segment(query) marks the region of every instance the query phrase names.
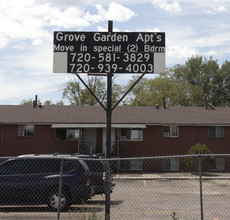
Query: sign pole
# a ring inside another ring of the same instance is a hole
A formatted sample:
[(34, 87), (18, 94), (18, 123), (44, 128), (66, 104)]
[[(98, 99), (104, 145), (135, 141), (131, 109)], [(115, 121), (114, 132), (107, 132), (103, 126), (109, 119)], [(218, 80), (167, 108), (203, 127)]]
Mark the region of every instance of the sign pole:
[[(109, 158), (111, 153), (111, 126), (112, 108), (112, 78), (113, 74), (111, 72), (107, 74), (107, 112), (106, 110), (107, 116), (107, 127), (106, 144), (106, 158)], [(113, 23), (112, 21), (108, 21), (108, 29), (109, 33), (112, 33), (113, 29)]]
[[(106, 158), (110, 158), (111, 154), (111, 128), (112, 108), (112, 78), (113, 74), (111, 72), (107, 74), (107, 101), (106, 120), (107, 120), (106, 125), (106, 149), (105, 156)], [(109, 177), (110, 175), (110, 165), (109, 161), (106, 161), (107, 168), (106, 171), (106, 185), (105, 212), (105, 220), (110, 220), (110, 181), (111, 181)], [(111, 33), (113, 32), (113, 21), (108, 21), (108, 32)]]

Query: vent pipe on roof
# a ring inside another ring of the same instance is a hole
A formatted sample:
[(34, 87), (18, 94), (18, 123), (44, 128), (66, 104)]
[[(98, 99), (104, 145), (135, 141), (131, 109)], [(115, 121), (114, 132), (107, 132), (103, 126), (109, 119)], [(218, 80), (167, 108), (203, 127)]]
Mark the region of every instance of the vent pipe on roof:
[(163, 97), (163, 108), (166, 109), (166, 104), (165, 97)]
[(210, 104), (210, 108), (213, 110), (215, 110), (215, 109), (214, 105)]
[(37, 101), (38, 103), (37, 96), (36, 94), (35, 96), (35, 100), (33, 102), (33, 108), (36, 108), (38, 104)]
[(205, 98), (205, 107), (207, 111), (208, 109), (207, 96), (205, 96), (204, 100)]

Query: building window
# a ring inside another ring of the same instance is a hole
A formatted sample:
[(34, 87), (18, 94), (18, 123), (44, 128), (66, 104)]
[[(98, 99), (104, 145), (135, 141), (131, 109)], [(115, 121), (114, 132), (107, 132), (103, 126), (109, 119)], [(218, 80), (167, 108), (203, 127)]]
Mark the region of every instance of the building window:
[(223, 158), (216, 158), (216, 168), (215, 166), (216, 170), (224, 170), (225, 166), (225, 159)]
[(121, 132), (121, 140), (124, 141), (142, 141), (143, 139), (143, 129), (135, 128), (129, 128), (123, 129), (122, 127)]
[(56, 140), (62, 141), (60, 140), (74, 141), (78, 139), (79, 137), (79, 129), (71, 129), (60, 128), (56, 129)]
[(164, 126), (163, 135), (163, 137), (178, 137), (179, 135), (179, 127), (177, 126)]
[(34, 135), (35, 126), (33, 125), (19, 125), (18, 128), (18, 136), (21, 137), (33, 137)]
[(170, 170), (175, 171), (179, 170), (179, 159), (177, 158), (171, 158), (167, 159), (164, 159), (163, 164), (163, 169), (166, 170)]
[(124, 160), (120, 161), (120, 169), (124, 171), (143, 171), (143, 159), (135, 159), (133, 160)]
[(130, 160), (130, 170), (141, 171), (143, 171), (143, 160), (141, 159), (139, 160)]
[(209, 127), (209, 137), (218, 138), (223, 138), (224, 136), (224, 127), (220, 126), (213, 126)]

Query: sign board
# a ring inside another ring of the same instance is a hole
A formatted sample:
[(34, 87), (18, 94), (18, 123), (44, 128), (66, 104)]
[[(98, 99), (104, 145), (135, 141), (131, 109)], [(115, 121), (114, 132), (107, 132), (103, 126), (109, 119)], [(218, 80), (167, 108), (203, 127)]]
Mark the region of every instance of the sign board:
[(134, 73), (161, 73), (165, 71), (165, 33), (161, 32), (85, 32), (65, 32), (59, 31), (54, 33), (54, 46), (53, 50), (54, 54), (53, 65), (53, 71), (56, 73)]

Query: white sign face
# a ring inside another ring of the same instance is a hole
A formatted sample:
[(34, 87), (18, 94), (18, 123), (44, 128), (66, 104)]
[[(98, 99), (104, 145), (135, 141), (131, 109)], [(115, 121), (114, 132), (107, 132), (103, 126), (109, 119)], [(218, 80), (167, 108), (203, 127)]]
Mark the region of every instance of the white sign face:
[(67, 64), (68, 58), (67, 60), (68, 54), (68, 52), (57, 52), (59, 53), (54, 53), (53, 56), (53, 72), (56, 73), (67, 73), (67, 69), (68, 63)]
[(63, 32), (54, 32), (54, 55), (53, 65), (54, 63), (53, 71), (56, 73), (132, 73), (160, 73), (165, 72), (165, 33), (159, 32), (155, 33), (147, 32), (143, 33), (135, 32), (111, 32), (113, 33), (105, 32)]

